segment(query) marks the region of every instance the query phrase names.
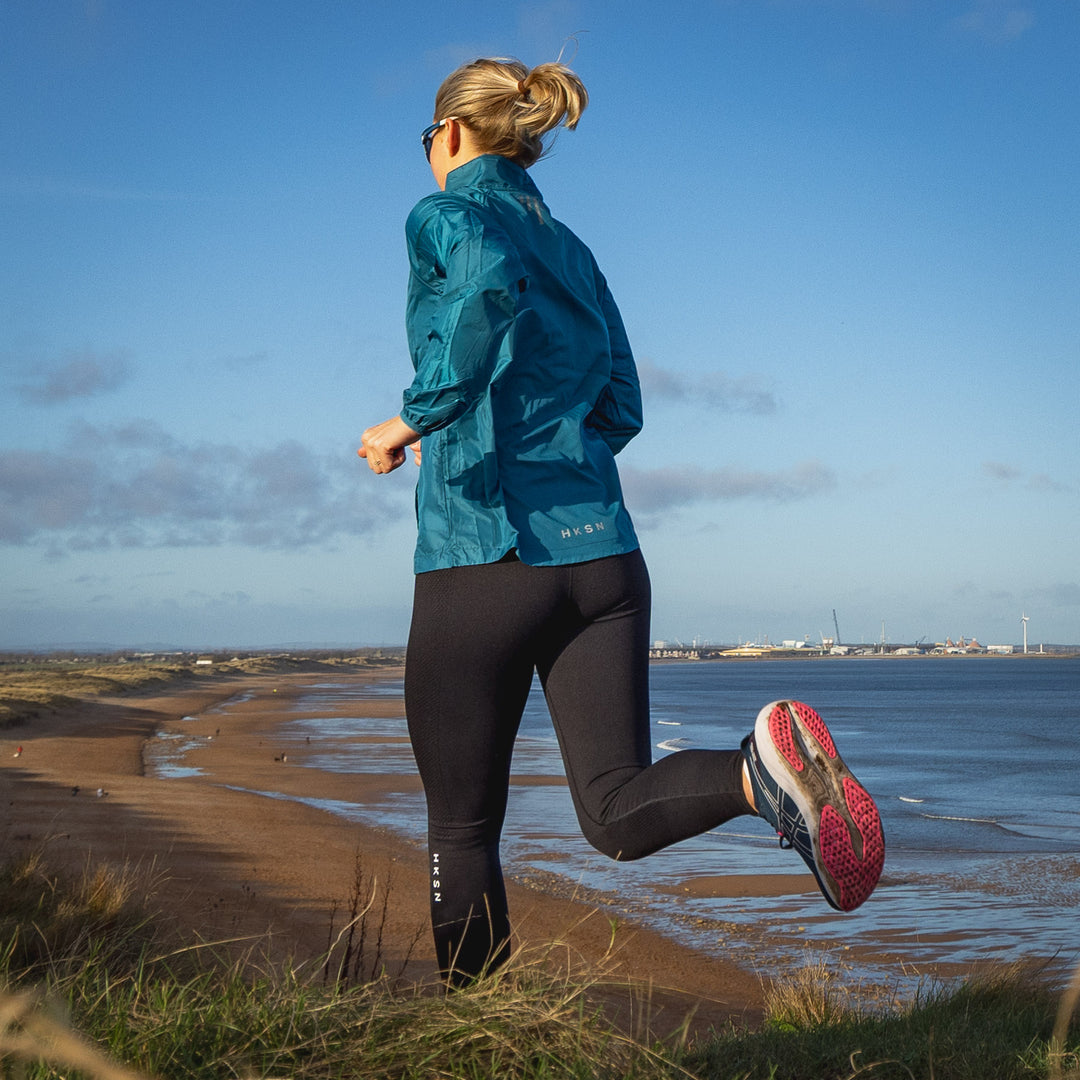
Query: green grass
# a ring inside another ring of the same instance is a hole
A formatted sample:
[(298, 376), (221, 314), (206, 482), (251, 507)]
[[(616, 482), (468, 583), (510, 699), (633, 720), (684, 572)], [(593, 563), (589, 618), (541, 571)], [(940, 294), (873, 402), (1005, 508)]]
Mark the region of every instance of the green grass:
[(1076, 1003), (1048, 989), (1042, 975), (1017, 965), (951, 989), (927, 990), (911, 1005), (882, 1012), (864, 1007), (821, 965), (806, 967), (772, 989), (767, 1004), (768, 1020), (758, 1029), (733, 1028), (705, 1039), (663, 1046), (629, 1038), (612, 1027), (590, 995), (600, 975), (553, 976), (541, 956), (519, 956), (507, 968), (468, 990), (448, 994), (375, 973), (376, 978), (327, 980), (323, 957), (306, 964), (271, 963), (254, 944), (171, 942), (149, 899), (156, 883), (152, 870), (89, 867), (77, 880), (58, 878), (34, 857), (0, 868), (0, 1077), (27, 1080), (94, 1078), (98, 1080), (247, 1078), (305, 1080), (397, 1078), (497, 1078), (509, 1080), (596, 1080), (608, 1078), (727, 1080), (872, 1077), (911, 1080), (997, 1080), (1080, 1077), (1080, 1032), (1074, 1021), (1056, 1056), (1052, 1051), (1055, 1020)]
[(768, 1003), (768, 1021), (756, 1033), (732, 1032), (719, 1037), (693, 1055), (692, 1069), (701, 1076), (819, 1080), (861, 1077), (889, 1080), (1008, 1080), (1080, 1076), (1080, 1032), (1074, 1021), (1069, 1042), (1055, 1055), (1052, 1042), (1061, 994), (1049, 989), (1044, 971), (1021, 964), (999, 967), (954, 987), (932, 986), (917, 995), (913, 1003), (887, 1011), (865, 1010), (844, 1000), (844, 990), (832, 987), (829, 973), (818, 965), (801, 972)]

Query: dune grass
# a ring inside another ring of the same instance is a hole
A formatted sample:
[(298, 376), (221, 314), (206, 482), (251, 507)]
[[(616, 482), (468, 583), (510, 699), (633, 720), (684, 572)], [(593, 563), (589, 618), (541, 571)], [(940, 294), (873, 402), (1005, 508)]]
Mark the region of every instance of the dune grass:
[[(17, 1075), (32, 1080), (68, 1076), (68, 1066), (86, 1062), (89, 1048), (101, 1053), (100, 1068), (87, 1076), (152, 1076), (193, 1079), (226, 1077), (354, 1078), (361, 1077), (670, 1077), (665, 1058), (616, 1032), (586, 1000), (587, 981), (549, 975), (542, 962), (524, 956), (467, 992), (446, 994), (441, 987), (412, 984), (352, 963), (272, 964), (252, 941), (238, 955), (238, 942), (173, 944), (147, 910), (154, 875), (136, 869), (111, 872), (89, 866), (76, 881), (54, 877), (38, 856), (0, 870), (0, 1076)], [(385, 901), (371, 888), (376, 937)], [(357, 890), (373, 885), (358, 873)], [(366, 912), (351, 910), (356, 921)], [(326, 980), (328, 966), (337, 978)]]
[(39, 716), (55, 710), (71, 707), (84, 700), (104, 696), (159, 689), (188, 674), (188, 670), (177, 665), (151, 664), (126, 666), (117, 664), (74, 665), (61, 663), (37, 664), (0, 664), (0, 729), (23, 726)]
[(162, 691), (175, 684), (197, 680), (201, 685), (213, 680), (247, 675), (286, 674), (318, 672), (352, 673), (399, 666), (404, 652), (399, 649), (366, 649), (336, 654), (317, 652), (308, 655), (250, 654), (217, 657), (212, 665), (194, 667), (194, 656), (173, 661), (102, 658), (97, 661), (59, 659), (32, 660), (0, 655), (0, 730), (25, 726), (40, 716), (100, 697)]
[(53, 875), (38, 856), (0, 866), (0, 1076), (32, 1080), (86, 1077), (101, 1080), (247, 1078), (305, 1080), (504, 1077), (508, 1080), (598, 1080), (604, 1078), (731, 1080), (853, 1080), (857, 1077), (912, 1080), (1063, 1080), (1080, 1077), (1080, 1037), (1072, 997), (1048, 990), (1044, 973), (1020, 965), (1004, 968), (952, 989), (930, 988), (913, 1003), (884, 1012), (864, 1007), (824, 966), (811, 964), (769, 990), (766, 1022), (756, 1030), (734, 1027), (704, 1039), (663, 1045), (630, 1038), (610, 1024), (592, 994), (604, 973), (554, 974), (543, 955), (524, 955), (471, 989), (451, 993), (390, 978), (381, 970), (328, 981), (323, 957), (309, 964), (271, 963), (255, 941), (238, 953), (238, 943), (176, 942), (153, 915), (154, 869), (88, 867), (74, 880)]
[(884, 1011), (860, 1006), (857, 992), (852, 994), (823, 963), (815, 963), (797, 971), (767, 994), (765, 1025), (751, 1036), (742, 1031), (719, 1035), (693, 1056), (693, 1072), (706, 1077), (781, 1077), (793, 1080), (864, 1077), (885, 1080), (1015, 1080), (1026, 1078), (1080, 1078), (1080, 1027), (1070, 1015), (1056, 1031), (1062, 994), (1052, 988), (1045, 967), (1020, 963), (996, 966), (956, 986), (930, 983), (910, 1003)]

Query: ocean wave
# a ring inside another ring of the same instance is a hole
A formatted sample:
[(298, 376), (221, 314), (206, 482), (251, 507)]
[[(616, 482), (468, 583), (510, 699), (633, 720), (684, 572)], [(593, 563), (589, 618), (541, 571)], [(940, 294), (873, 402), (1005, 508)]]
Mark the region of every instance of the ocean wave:
[(664, 740), (657, 744), (657, 749), (668, 751), (678, 751), (684, 749), (690, 745), (690, 740), (683, 738), (677, 738), (669, 740)]
[(1007, 823), (998, 822), (998, 827), (1012, 834), (1038, 840), (1055, 842), (1074, 849), (1080, 841), (1080, 832), (1075, 825), (1041, 824)]
[(988, 818), (970, 817), (924, 813), (920, 815), (926, 819), (993, 825), (1004, 828), (997, 820)]

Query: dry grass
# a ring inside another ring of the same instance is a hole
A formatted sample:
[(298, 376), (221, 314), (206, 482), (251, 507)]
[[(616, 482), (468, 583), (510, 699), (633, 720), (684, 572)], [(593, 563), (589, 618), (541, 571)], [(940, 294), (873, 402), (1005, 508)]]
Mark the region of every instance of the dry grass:
[(170, 942), (152, 918), (153, 870), (89, 866), (72, 881), (53, 876), (38, 855), (0, 869), (0, 1076), (32, 1080), (59, 1080), (75, 1073), (93, 1080), (218, 1080), (227, 1076), (266, 1080), (385, 1080), (391, 1078), (538, 1080), (675, 1080), (1030, 1080), (1080, 1080), (1080, 1028), (1074, 1015), (1080, 995), (1080, 970), (1064, 995), (1050, 987), (1044, 970), (1021, 964), (993, 969), (958, 987), (928, 987), (905, 1007), (883, 1010), (876, 997), (869, 1007), (824, 962), (811, 962), (769, 989), (768, 1018), (760, 1030), (731, 1029), (694, 1044), (661, 1046), (617, 1031), (594, 1002), (606, 985), (604, 965), (587, 965), (564, 943), (517, 953), (508, 965), (463, 991), (390, 979), (376, 961), (379, 929), (390, 901), (390, 887), (356, 867), (353, 928), (368, 919), (366, 962), (356, 964), (359, 936), (354, 936), (347, 971), (342, 959), (348, 928), (337, 934), (336, 951), (310, 965), (271, 965), (255, 942), (238, 958), (233, 943)]
[(72, 665), (54, 662), (37, 664), (0, 665), (0, 728), (18, 726), (46, 713), (70, 707), (85, 699), (163, 689), (169, 684), (192, 674), (191, 667), (166, 664), (123, 664), (117, 663)]
[[(440, 986), (410, 984), (379, 974), (365, 982), (351, 977), (323, 986), (319, 975), (328, 965), (271, 965), (257, 955), (258, 941), (242, 956), (208, 943), (169, 945), (151, 921), (133, 916), (146, 901), (144, 874), (88, 870), (79, 880), (68, 882), (51, 876), (39, 857), (7, 869), (0, 887), (0, 1075), (8, 1076), (19, 1060), (28, 1080), (63, 1077), (73, 1068), (100, 1080), (158, 1076), (199, 1080), (229, 1076), (329, 1080), (386, 1077), (497, 1077), (513, 1080), (600, 1077), (670, 1078), (681, 1074), (674, 1058), (621, 1035), (586, 998), (597, 976), (568, 968), (562, 945), (517, 954), (507, 966), (467, 990), (447, 992)], [(379, 884), (358, 872), (357, 890), (363, 889), (375, 939), (385, 910)]]
[(201, 684), (212, 680), (247, 675), (318, 673), (351, 673), (396, 666), (402, 662), (402, 650), (363, 650), (353, 653), (305, 656), (259, 654), (218, 658), (210, 665), (194, 666), (194, 657), (177, 662), (108, 660), (98, 662), (51, 660), (27, 661), (0, 660), (0, 730), (30, 723), (37, 717), (73, 706), (84, 700), (108, 696), (163, 691), (173, 684), (196, 680)]
[(1080, 963), (1074, 971), (1069, 985), (1061, 998), (1057, 1012), (1049, 1050), (1050, 1058), (1050, 1080), (1080, 1080), (1080, 1061), (1075, 1049), (1070, 1053), (1068, 1046), (1068, 1037), (1070, 1028), (1077, 1019), (1077, 1012), (1080, 1005)]
[(147, 1080), (143, 1075), (116, 1063), (73, 1030), (62, 1014), (49, 1008), (38, 992), (7, 993), (0, 991), (0, 1068), (8, 1057), (25, 1062), (33, 1062), (63, 1070), (76, 1069), (97, 1080)]

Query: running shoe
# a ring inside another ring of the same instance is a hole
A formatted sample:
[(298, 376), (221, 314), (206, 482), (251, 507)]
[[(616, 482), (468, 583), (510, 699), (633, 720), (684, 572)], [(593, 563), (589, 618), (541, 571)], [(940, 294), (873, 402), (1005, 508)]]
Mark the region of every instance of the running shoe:
[(776, 829), (782, 847), (793, 847), (808, 865), (828, 903), (839, 911), (852, 911), (867, 899), (877, 883), (884, 864), (884, 837), (877, 805), (839, 757), (832, 736), (819, 714), (807, 705), (793, 701), (776, 701), (764, 707), (757, 716), (754, 731), (741, 742), (758, 813)]

